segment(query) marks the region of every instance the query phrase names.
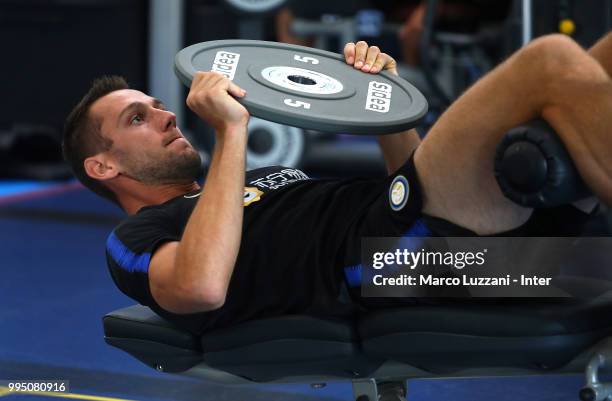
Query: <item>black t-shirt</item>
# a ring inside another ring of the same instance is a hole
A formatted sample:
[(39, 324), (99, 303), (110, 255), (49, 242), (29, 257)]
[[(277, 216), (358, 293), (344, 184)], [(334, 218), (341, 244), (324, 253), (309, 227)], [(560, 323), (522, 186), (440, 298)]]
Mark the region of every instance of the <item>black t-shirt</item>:
[[(360, 270), (361, 237), (458, 236), (476, 234), (454, 224), (422, 214), (422, 192), (412, 157), (397, 171), (386, 178), (313, 180), (299, 170), (285, 167), (268, 167), (247, 172), (244, 193), (244, 215), (241, 245), (229, 286), (225, 304), (217, 310), (191, 315), (178, 315), (163, 310), (151, 296), (148, 279), (150, 257), (163, 242), (180, 240), (188, 220), (199, 198), (207, 196), (198, 191), (180, 196), (160, 205), (145, 207), (122, 222), (110, 235), (107, 241), (107, 260), (112, 277), (119, 288), (127, 295), (183, 328), (198, 334), (211, 329), (225, 327), (245, 321), (289, 314), (307, 314), (325, 316), (346, 316), (355, 313), (357, 307), (346, 300), (339, 300), (344, 277), (354, 299), (361, 302), (354, 290), (355, 272)], [(530, 221), (520, 228), (503, 234), (524, 236), (545, 235), (577, 235), (589, 216), (570, 206), (536, 212)], [(404, 189), (397, 193), (398, 185)]]
[(163, 310), (151, 296), (148, 279), (148, 270), (151, 254), (164, 242), (180, 240), (188, 219), (200, 196), (199, 192), (185, 194), (160, 205), (145, 207), (122, 222), (110, 235), (107, 242), (107, 257), (109, 269), (116, 284), (126, 295), (151, 308), (158, 314), (195, 333), (201, 333), (212, 328), (220, 328), (248, 320), (295, 313), (332, 316), (344, 316), (354, 311), (354, 306), (339, 300), (347, 247), (343, 245), (351, 227), (355, 227), (366, 209), (384, 192), (384, 181), (374, 179), (312, 180), (300, 170), (282, 167), (267, 167), (247, 172), (244, 196), (244, 213), (242, 241), (224, 306), (217, 310), (191, 315), (177, 315)]

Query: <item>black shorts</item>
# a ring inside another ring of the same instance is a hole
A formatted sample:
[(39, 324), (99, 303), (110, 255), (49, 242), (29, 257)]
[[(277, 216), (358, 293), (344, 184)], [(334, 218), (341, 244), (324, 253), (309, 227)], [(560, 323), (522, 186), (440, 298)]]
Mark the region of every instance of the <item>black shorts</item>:
[[(360, 271), (361, 267), (360, 254), (362, 237), (423, 237), (434, 236), (439, 237), (476, 236), (475, 232), (446, 220), (426, 215), (422, 211), (423, 202), (421, 185), (415, 168), (413, 154), (399, 170), (385, 178), (378, 189), (380, 193), (359, 222), (350, 232), (347, 242), (344, 264), (344, 278), (352, 299), (367, 307), (384, 307), (411, 304), (438, 304), (437, 298), (417, 299), (361, 298)], [(590, 216), (569, 204), (553, 208), (535, 210), (529, 220), (518, 228), (494, 235), (503, 237), (514, 236), (530, 237), (547, 236), (579, 236)]]
[[(401, 168), (384, 179), (380, 195), (375, 202), (371, 205), (362, 222), (354, 234), (359, 238), (365, 237), (406, 236), (477, 236), (475, 232), (443, 219), (430, 216), (422, 213), (423, 201), (423, 193), (414, 162), (414, 153)], [(581, 233), (584, 225), (591, 215), (581, 211), (571, 205), (563, 205), (558, 207), (543, 209), (536, 209), (528, 221), (516, 229), (496, 234), (494, 236), (576, 236)]]

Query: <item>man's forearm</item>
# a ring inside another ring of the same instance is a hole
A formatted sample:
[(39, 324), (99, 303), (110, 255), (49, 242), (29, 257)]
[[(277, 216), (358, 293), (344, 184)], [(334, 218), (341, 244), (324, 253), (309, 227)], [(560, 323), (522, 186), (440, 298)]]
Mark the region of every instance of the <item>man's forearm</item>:
[(391, 174), (403, 165), (409, 157), (419, 145), (421, 141), (415, 129), (411, 129), (397, 134), (383, 135), (378, 136), (378, 141), (384, 158), (388, 173)]
[(242, 229), (245, 168), (246, 127), (230, 128), (218, 136), (212, 160), (201, 197), (189, 220), (177, 250), (176, 263), (177, 279), (181, 287), (187, 286), (195, 291), (208, 294), (211, 298), (224, 298), (233, 270), (240, 245)]

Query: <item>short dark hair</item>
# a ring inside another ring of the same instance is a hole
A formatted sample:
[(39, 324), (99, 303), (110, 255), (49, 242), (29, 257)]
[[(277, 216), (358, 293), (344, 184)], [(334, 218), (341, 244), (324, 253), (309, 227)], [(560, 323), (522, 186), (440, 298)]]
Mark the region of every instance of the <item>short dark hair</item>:
[(123, 77), (117, 76), (103, 76), (94, 80), (89, 90), (72, 110), (66, 119), (63, 136), (62, 149), (64, 158), (70, 165), (74, 174), (82, 184), (97, 194), (119, 205), (116, 195), (103, 183), (90, 177), (85, 171), (84, 162), (86, 158), (110, 149), (113, 143), (111, 139), (105, 137), (101, 131), (101, 121), (92, 117), (90, 111), (92, 104), (105, 95), (118, 90), (129, 89), (129, 85)]

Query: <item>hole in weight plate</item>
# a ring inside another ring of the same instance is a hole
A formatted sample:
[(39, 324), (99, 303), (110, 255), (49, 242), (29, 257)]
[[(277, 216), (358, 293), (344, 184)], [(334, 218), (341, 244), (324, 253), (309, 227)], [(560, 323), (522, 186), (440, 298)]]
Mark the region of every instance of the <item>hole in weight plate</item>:
[(316, 81), (310, 78), (304, 76), (298, 75), (289, 75), (287, 78), (291, 81), (298, 84), (305, 85), (315, 85)]

